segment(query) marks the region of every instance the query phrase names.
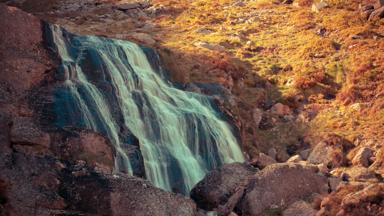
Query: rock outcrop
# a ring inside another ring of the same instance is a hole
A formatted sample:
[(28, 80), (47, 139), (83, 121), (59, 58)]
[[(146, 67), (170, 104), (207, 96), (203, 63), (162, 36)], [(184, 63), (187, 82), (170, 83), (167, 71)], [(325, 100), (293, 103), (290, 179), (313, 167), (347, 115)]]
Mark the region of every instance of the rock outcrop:
[(268, 166), (254, 176), (247, 188), (244, 196), (238, 205), (238, 209), (241, 211), (242, 215), (260, 215), (271, 209), (276, 208), (284, 209), (295, 202), (300, 200), (307, 199), (314, 193), (327, 193), (328, 189), (328, 182), (326, 177), (317, 173), (317, 168), (310, 165), (304, 165), (293, 163), (284, 163), (282, 164), (275, 164)]
[[(237, 202), (244, 192), (245, 188), (252, 176), (256, 173), (256, 169), (249, 165), (238, 163), (228, 164), (216, 170), (214, 170), (207, 174), (205, 178), (198, 183), (191, 191), (191, 197), (197, 204), (200, 208), (211, 211), (220, 207), (223, 212), (226, 208), (230, 211), (224, 213), (229, 214), (235, 206)], [(222, 216), (227, 214), (221, 213)], [(232, 208), (228, 207), (229, 204)]]

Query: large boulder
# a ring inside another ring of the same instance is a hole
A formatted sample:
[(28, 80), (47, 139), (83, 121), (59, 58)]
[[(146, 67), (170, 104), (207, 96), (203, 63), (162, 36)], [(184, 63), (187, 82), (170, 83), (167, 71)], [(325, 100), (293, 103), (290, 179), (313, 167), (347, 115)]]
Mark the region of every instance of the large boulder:
[(236, 205), (238, 200), (234, 200), (234, 198), (230, 199), (234, 194), (239, 199), (240, 193), (242, 196), (242, 193), (249, 181), (256, 172), (255, 168), (249, 165), (239, 163), (235, 163), (231, 164), (227, 164), (220, 168), (212, 171), (205, 176), (205, 178), (195, 185), (190, 194), (192, 199), (196, 202), (199, 208), (210, 211), (218, 208), (225, 205), (230, 201)]
[(82, 168), (86, 170), (82, 176), (70, 174), (66, 176), (66, 181), (63, 188), (63, 192), (66, 196), (70, 208), (75, 209), (83, 213), (91, 215), (101, 215), (122, 216), (129, 215), (150, 216), (154, 215), (161, 216), (175, 215), (176, 216), (192, 216), (197, 214), (196, 204), (190, 199), (181, 195), (167, 192), (153, 186), (146, 180), (122, 174), (120, 175), (102, 175), (92, 172), (85, 166)]
[(347, 165), (347, 161), (346, 154), (353, 146), (350, 142), (336, 135), (328, 136), (322, 141), (316, 145), (310, 154), (307, 160), (309, 163), (316, 164), (323, 164), (330, 168), (334, 168), (342, 166)]
[(283, 209), (297, 201), (306, 199), (315, 193), (322, 194), (328, 192), (328, 182), (326, 177), (317, 173), (317, 167), (310, 165), (305, 165), (293, 163), (282, 163), (280, 164), (273, 164), (265, 168), (261, 171), (257, 173), (250, 183), (246, 190), (246, 193), (241, 201), (237, 206), (242, 215), (259, 215), (273, 208), (278, 208)]

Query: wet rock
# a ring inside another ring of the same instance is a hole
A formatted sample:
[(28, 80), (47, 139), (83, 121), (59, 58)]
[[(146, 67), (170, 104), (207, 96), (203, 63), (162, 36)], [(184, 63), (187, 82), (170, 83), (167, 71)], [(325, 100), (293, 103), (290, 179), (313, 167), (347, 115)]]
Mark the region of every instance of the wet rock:
[(238, 206), (243, 215), (259, 215), (266, 210), (273, 206), (277, 208), (284, 208), (294, 203), (294, 202), (308, 198), (312, 193), (327, 193), (328, 187), (327, 178), (317, 173), (317, 169), (312, 166), (292, 163), (285, 163), (281, 164), (274, 164), (267, 167), (255, 175), (247, 188), (246, 193)]
[(277, 163), (277, 161), (271, 157), (263, 153), (259, 153), (259, 155), (254, 158), (251, 162), (252, 165), (261, 169), (265, 168), (267, 166), (272, 164)]
[(285, 216), (313, 216), (316, 214), (316, 210), (312, 208), (312, 206), (308, 203), (302, 200), (298, 201), (289, 206), (288, 208), (284, 210), (282, 215)]
[[(240, 193), (242, 196), (242, 191), (248, 183), (249, 179), (255, 174), (256, 170), (252, 166), (244, 164), (238, 163), (231, 164), (227, 164), (220, 168), (212, 171), (206, 175), (204, 179), (199, 182), (192, 190), (190, 195), (193, 200), (197, 203), (198, 207), (207, 210), (212, 210), (226, 204), (229, 200), (233, 203), (237, 203), (239, 197), (240, 199)], [(232, 195), (236, 195), (235, 200), (231, 200)]]
[(346, 153), (352, 148), (352, 144), (348, 141), (338, 136), (334, 135), (330, 135), (322, 141), (316, 145), (310, 154), (307, 160), (309, 163), (318, 164), (325, 164), (329, 168), (333, 168), (343, 166), (347, 164)]
[(38, 126), (34, 124), (32, 118), (24, 117), (17, 117), (13, 119), (10, 134), (11, 141), (13, 145), (30, 145), (35, 146), (33, 145), (40, 146), (46, 148), (50, 148), (50, 138), (49, 134), (46, 133), (41, 130), (40, 130)]
[(356, 154), (352, 160), (352, 164), (356, 166), (370, 167), (368, 166), (371, 164), (370, 159), (373, 155), (373, 150), (367, 147), (362, 147), (364, 148), (359, 149)]

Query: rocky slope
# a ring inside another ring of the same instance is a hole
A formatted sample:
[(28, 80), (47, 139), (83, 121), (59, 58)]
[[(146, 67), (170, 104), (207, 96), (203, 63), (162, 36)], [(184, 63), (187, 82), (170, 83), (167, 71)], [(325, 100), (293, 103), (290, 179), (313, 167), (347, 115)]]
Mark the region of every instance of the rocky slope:
[[(189, 199), (158, 190), (145, 181), (127, 176), (115, 177), (110, 174), (112, 152), (107, 141), (90, 131), (48, 132), (39, 120), (41, 113), (37, 108), (45, 105), (34, 103), (41, 93), (40, 86), (49, 84), (57, 61), (43, 48), (40, 20), (13, 7), (1, 6), (0, 32), (8, 32), (0, 35), (0, 77), (4, 77), (0, 83), (1, 143), (0, 204), (4, 214), (27, 215), (33, 210), (37, 215), (90, 213), (102, 215), (126, 215), (127, 211), (137, 212), (133, 215), (179, 215), (196, 214), (199, 208), (206, 210), (216, 209), (221, 216), (233, 212), (245, 215), (384, 215), (383, 173), (384, 169), (383, 57), (384, 35), (382, 8), (373, 1), (346, 1), (329, 0), (322, 6), (311, 0), (279, 1), (250, 0), (238, 1), (172, 1), (168, 0), (140, 1), (88, 0), (77, 1), (65, 0), (19, 1), (3, 1), (32, 13), (39, 18), (60, 24), (74, 32), (85, 34), (93, 34), (136, 41), (157, 49), (175, 81), (183, 83), (220, 83), (231, 93), (228, 100), (217, 99), (241, 130), (242, 144), (251, 164), (259, 169), (225, 167), (210, 174), (196, 186), (191, 195), (198, 207)], [(99, 150), (95, 152), (89, 148), (89, 140), (97, 140)], [(92, 157), (84, 157), (72, 148), (81, 145), (79, 149)], [(191, 84), (190, 91), (204, 91)], [(133, 196), (122, 191), (138, 191)], [(23, 198), (27, 193), (31, 200)], [(93, 199), (94, 195), (104, 200)]]

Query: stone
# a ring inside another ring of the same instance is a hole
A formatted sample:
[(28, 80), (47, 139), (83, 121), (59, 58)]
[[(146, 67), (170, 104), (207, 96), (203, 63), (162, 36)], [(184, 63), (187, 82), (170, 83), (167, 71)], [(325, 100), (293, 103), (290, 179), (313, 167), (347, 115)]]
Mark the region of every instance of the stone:
[(331, 177), (327, 180), (329, 181), (330, 190), (332, 191), (336, 191), (340, 183), (342, 182), (342, 178), (340, 177)]
[(367, 20), (368, 20), (370, 16), (374, 10), (374, 6), (372, 5), (364, 5), (366, 6), (362, 6), (360, 9), (360, 13), (361, 17), (362, 17)]
[(237, 199), (242, 197), (242, 190), (244, 190), (250, 179), (256, 172), (256, 169), (249, 165), (238, 163), (234, 163), (232, 164), (227, 164), (221, 167), (210, 172), (191, 190), (190, 197), (195, 201), (199, 208), (210, 211), (222, 205), (224, 205), (230, 200), (233, 195), (236, 195), (236, 200), (232, 200), (231, 202), (237, 203)]
[(379, 8), (372, 11), (372, 12), (369, 16), (368, 20), (371, 21), (379, 20), (380, 19), (384, 18), (384, 6), (383, 6)]
[(301, 161), (303, 161), (300, 155), (295, 155), (291, 157), (286, 161), (288, 162), (297, 163)]
[(352, 160), (352, 164), (356, 166), (370, 167), (368, 166), (371, 164), (370, 159), (374, 154), (374, 153), (372, 149), (367, 147), (363, 147), (358, 150), (356, 154)]
[(329, 168), (334, 168), (346, 165), (347, 164), (347, 160), (346, 156), (347, 152), (351, 149), (353, 145), (348, 141), (338, 136), (334, 135), (330, 135), (322, 141), (316, 145), (310, 154), (307, 160), (309, 163), (318, 164), (325, 164)]
[(196, 33), (204, 34), (205, 35), (210, 34), (214, 32), (214, 30), (207, 28), (203, 27), (198, 29), (197, 28)]
[(201, 42), (196, 42), (195, 41), (194, 46), (203, 48), (216, 51), (225, 51), (225, 47), (222, 46), (217, 44), (214, 44), (206, 42), (203, 42), (199, 41)]
[(259, 153), (259, 155), (252, 160), (251, 163), (252, 165), (261, 169), (265, 168), (267, 166), (272, 164), (277, 163), (277, 161), (271, 157), (263, 153)]
[(302, 151), (301, 150), (299, 154), (300, 156), (303, 160), (307, 160), (311, 152), (311, 149), (306, 149)]
[(268, 151), (268, 156), (269, 156), (274, 159), (276, 159), (277, 155), (277, 150), (274, 148), (270, 148)]
[(288, 115), (292, 113), (290, 108), (288, 108), (290, 107), (281, 103), (277, 103), (269, 110), (274, 114), (278, 114), (276, 115), (283, 116)]
[(253, 119), (256, 126), (257, 127), (259, 127), (261, 121), (263, 116), (263, 111), (261, 109), (257, 108), (255, 108), (254, 110), (253, 108), (252, 115)]
[(26, 117), (17, 117), (13, 119), (10, 134), (11, 143), (14, 145), (35, 145), (40, 146), (45, 148), (49, 148), (50, 146), (50, 137), (48, 133), (46, 133), (39, 129), (39, 127), (33, 122), (32, 118)]
[(314, 193), (325, 194), (328, 190), (328, 182), (326, 177), (318, 174), (316, 170), (313, 166), (293, 163), (281, 163), (279, 164), (273, 164), (265, 168), (256, 174), (251, 181), (246, 190), (246, 193), (240, 202), (237, 207), (245, 215), (260, 215), (272, 206), (279, 208), (285, 208), (297, 201), (306, 199)]
[(363, 167), (351, 167), (351, 168), (344, 171), (345, 178), (347, 178), (349, 182), (350, 181), (357, 181), (372, 182), (376, 182), (381, 181), (381, 177), (375, 172), (367, 168)]
[(313, 216), (316, 214), (316, 210), (312, 208), (312, 206), (306, 202), (302, 200), (298, 201), (289, 206), (288, 208), (284, 210), (282, 215), (285, 216)]
[(150, 35), (146, 33), (138, 32), (134, 32), (136, 33), (132, 33), (126, 36), (133, 39), (146, 45), (150, 46), (154, 46), (156, 44), (156, 40)]
[(322, 216), (330, 215), (345, 216), (351, 216), (374, 215), (381, 215), (384, 211), (384, 203), (379, 201), (384, 197), (384, 183), (373, 183), (354, 182), (352, 183), (341, 184), (339, 188), (328, 196), (324, 198), (321, 204), (321, 210), (315, 215)]
[(323, 9), (328, 7), (329, 5), (325, 2), (322, 0), (318, 3), (316, 3), (312, 4), (312, 6), (311, 10), (314, 12), (318, 13)]

